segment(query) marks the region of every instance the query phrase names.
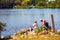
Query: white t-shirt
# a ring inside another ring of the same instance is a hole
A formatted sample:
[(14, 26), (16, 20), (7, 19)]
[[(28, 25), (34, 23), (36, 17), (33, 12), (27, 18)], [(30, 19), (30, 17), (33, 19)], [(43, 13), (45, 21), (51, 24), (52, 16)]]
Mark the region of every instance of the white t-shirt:
[(36, 29), (38, 27), (37, 23), (34, 23), (33, 25), (33, 29)]

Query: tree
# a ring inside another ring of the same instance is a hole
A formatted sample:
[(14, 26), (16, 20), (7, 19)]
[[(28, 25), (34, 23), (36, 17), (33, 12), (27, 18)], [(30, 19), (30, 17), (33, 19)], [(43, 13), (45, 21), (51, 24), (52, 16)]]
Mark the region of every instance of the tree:
[(36, 0), (36, 6), (39, 6), (44, 8), (45, 6), (46, 8), (46, 0)]
[(56, 6), (56, 5), (55, 1), (50, 1), (49, 3), (48, 1), (47, 7), (50, 8), (55, 8)]
[(16, 3), (20, 2), (20, 0), (15, 0)]
[(56, 0), (55, 3), (56, 1), (56, 7), (59, 8), (60, 8), (60, 0)]
[(28, 6), (30, 4), (30, 0), (23, 0), (22, 3), (23, 6)]
[(31, 3), (34, 7), (36, 4), (36, 0), (31, 0)]
[(0, 3), (11, 3), (16, 0), (0, 0)]

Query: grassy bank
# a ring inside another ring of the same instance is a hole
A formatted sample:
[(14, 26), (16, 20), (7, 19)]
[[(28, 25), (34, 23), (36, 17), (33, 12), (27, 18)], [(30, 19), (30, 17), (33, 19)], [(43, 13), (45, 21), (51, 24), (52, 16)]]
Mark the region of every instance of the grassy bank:
[[(26, 33), (23, 34), (23, 32), (20, 31), (15, 34), (12, 36), (12, 40), (59, 40), (60, 39), (60, 31), (56, 32), (56, 33), (53, 33), (53, 32), (48, 32), (48, 33), (41, 32), (42, 31), (38, 32), (38, 30), (36, 31), (37, 33), (35, 33), (35, 30), (32, 31), (28, 31), (28, 34), (26, 34), (27, 32), (26, 30), (24, 30)], [(38, 33), (38, 34), (37, 34)]]
[(56, 35), (50, 35), (46, 34), (48, 35), (36, 35), (32, 36), (34, 35), (30, 36), (26, 35), (25, 37), (22, 37), (18, 35), (17, 36), (13, 36), (13, 40), (59, 40), (60, 38), (60, 36)]
[(12, 8), (19, 9), (27, 9), (36, 8), (40, 9), (45, 8), (56, 9), (56, 8), (59, 9), (60, 7), (50, 7), (49, 5), (49, 7), (37, 6), (21, 6), (17, 5)]

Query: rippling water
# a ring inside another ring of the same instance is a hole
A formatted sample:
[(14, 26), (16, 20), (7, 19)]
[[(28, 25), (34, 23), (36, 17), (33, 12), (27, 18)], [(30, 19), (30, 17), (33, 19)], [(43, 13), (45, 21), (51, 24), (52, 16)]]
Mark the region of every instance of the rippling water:
[(49, 25), (51, 25), (51, 21), (50, 14), (53, 14), (54, 15), (55, 29), (60, 29), (60, 9), (0, 9), (0, 21), (5, 22), (7, 24), (6, 29), (6, 31), (2, 32), (3, 37), (4, 36), (7, 36), (12, 34), (15, 33), (21, 29), (25, 28), (26, 29), (30, 27), (30, 25), (35, 21), (33, 20), (37, 20), (38, 25), (41, 26), (42, 23), (41, 23), (39, 19), (46, 19), (49, 23)]

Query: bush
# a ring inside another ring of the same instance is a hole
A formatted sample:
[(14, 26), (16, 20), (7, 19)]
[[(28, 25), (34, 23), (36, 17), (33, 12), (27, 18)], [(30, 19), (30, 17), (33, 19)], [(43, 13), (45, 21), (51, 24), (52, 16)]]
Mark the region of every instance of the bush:
[(23, 35), (25, 34), (26, 35), (29, 33), (25, 30), (21, 30), (18, 34)]
[(58, 32), (56, 33), (60, 35), (60, 31)]
[(21, 6), (17, 5), (12, 8), (24, 8), (24, 9), (28, 7), (26, 6)]
[(39, 28), (35, 29), (35, 33), (37, 33), (37, 34), (44, 31), (45, 29), (46, 31), (46, 27), (45, 26), (43, 27), (37, 27)]
[(47, 27), (43, 26), (41, 28), (42, 31), (46, 30), (46, 28)]
[(38, 33), (42, 31), (42, 28), (41, 27), (37, 27), (39, 28), (35, 29), (35, 33)]

